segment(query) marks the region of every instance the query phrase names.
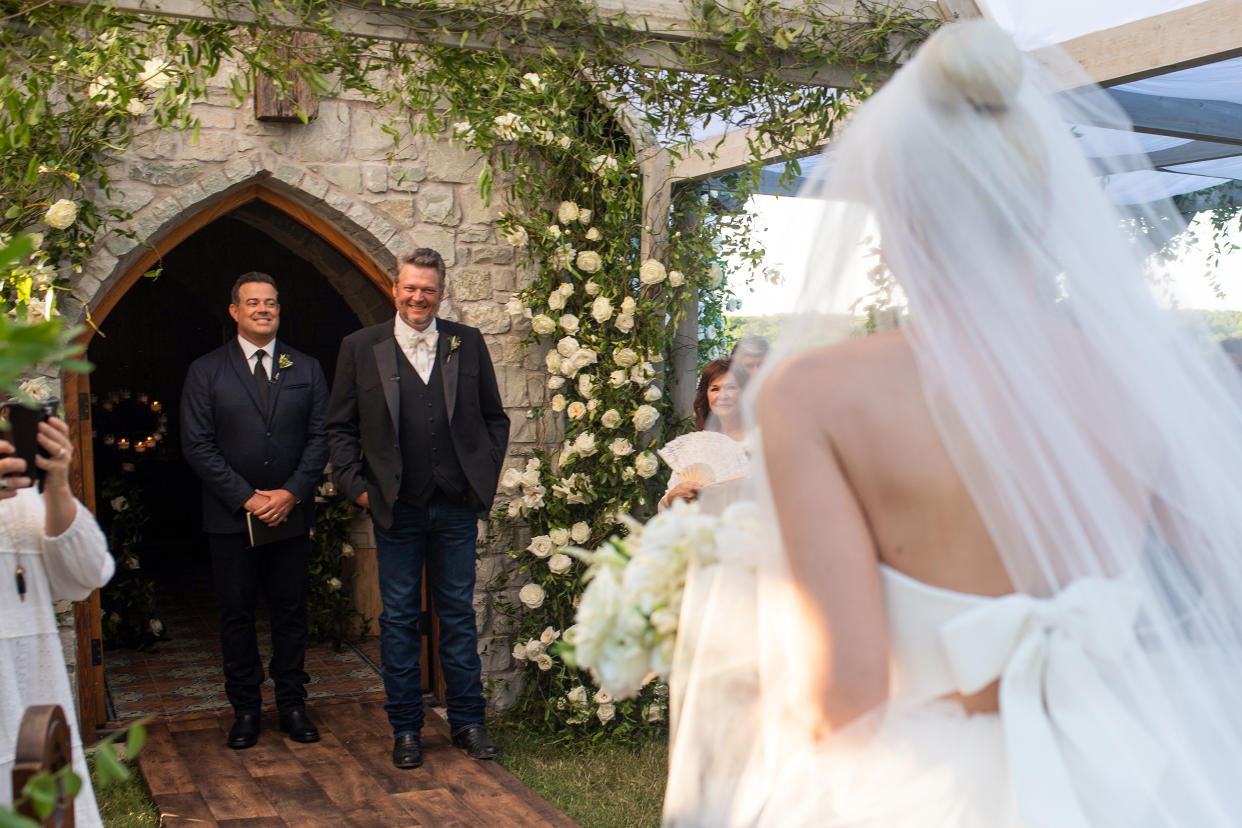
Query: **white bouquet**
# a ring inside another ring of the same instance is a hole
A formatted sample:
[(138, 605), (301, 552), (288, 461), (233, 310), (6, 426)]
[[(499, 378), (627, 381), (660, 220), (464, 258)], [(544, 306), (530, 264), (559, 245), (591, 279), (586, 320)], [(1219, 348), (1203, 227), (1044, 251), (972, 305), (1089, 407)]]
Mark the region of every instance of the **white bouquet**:
[(701, 513), (697, 505), (676, 501), (672, 507), (652, 518), (645, 526), (627, 515), (619, 518), (631, 530), (627, 538), (612, 537), (594, 552), (570, 550), (589, 565), (586, 578), (589, 582), (582, 596), (574, 626), (566, 632), (565, 641), (572, 649), (572, 662), (590, 671), (598, 684), (617, 700), (633, 698), (646, 683), (657, 677), (667, 679), (671, 667), (687, 574), (693, 565), (706, 566), (721, 560), (725, 538), (735, 537), (754, 517), (754, 503), (739, 503), (729, 507), (721, 517)]

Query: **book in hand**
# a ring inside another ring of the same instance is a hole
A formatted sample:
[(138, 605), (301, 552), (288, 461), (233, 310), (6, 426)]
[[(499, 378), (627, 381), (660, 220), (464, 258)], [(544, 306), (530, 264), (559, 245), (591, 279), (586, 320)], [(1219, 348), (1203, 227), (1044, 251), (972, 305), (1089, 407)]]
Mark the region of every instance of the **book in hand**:
[(269, 526), (250, 512), (245, 512), (247, 531), (251, 549), (257, 547), (305, 535), (301, 513), (293, 513), (283, 522), (275, 526)]

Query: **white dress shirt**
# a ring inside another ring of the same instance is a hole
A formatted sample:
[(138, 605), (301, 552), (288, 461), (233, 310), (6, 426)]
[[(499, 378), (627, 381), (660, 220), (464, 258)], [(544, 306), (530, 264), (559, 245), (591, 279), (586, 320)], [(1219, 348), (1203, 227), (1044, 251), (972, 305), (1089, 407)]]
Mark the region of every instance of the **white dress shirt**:
[(428, 327), (423, 331), (419, 331), (411, 326), (398, 314), (395, 318), (394, 328), (397, 344), (425, 384), (429, 381), (433, 369), (438, 339), (437, 320), (433, 317)]
[(274, 369), (275, 338), (261, 348), (255, 345), (239, 335), (238, 339), (251, 374), (253, 374), (256, 362), (255, 356), (261, 349), (266, 355), (264, 359), (264, 369), (269, 379), (273, 379)]

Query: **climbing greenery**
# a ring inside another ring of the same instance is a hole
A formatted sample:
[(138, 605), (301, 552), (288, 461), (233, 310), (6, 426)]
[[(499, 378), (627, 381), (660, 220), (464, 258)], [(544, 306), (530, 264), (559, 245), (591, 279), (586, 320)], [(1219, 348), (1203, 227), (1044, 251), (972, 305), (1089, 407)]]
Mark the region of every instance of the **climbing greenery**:
[[(495, 231), (524, 258), (508, 309), (517, 331), (526, 333), (525, 364), (545, 370), (543, 388), (526, 388), (531, 410), (516, 428), (524, 440), (548, 446), (505, 471), (498, 514), (512, 543), (513, 658), (529, 668), (520, 708), (555, 731), (593, 738), (628, 737), (661, 724), (667, 706), (659, 688), (649, 687), (637, 701), (618, 704), (590, 688), (589, 677), (558, 657), (557, 641), (570, 638), (582, 567), (565, 547), (595, 545), (616, 530), (618, 513), (649, 514), (663, 489), (664, 473), (653, 449), (688, 426), (675, 420), (667, 393), (675, 331), (689, 311), (700, 334), (700, 360), (727, 349), (727, 273), (753, 267), (760, 257), (742, 207), (759, 185), (760, 159), (787, 158), (786, 182), (797, 174), (796, 158), (827, 142), (835, 126), (939, 21), (864, 0), (842, 13), (809, 3), (700, 1), (676, 27), (656, 14), (643, 19), (575, 0), (458, 0), (454, 2), (287, 0), (208, 0), (212, 21), (124, 15), (99, 4), (78, 6), (11, 0), (1, 3), (0, 48), (0, 232), (41, 232), (35, 251), (3, 286), (7, 307), (30, 307), (84, 261), (127, 216), (94, 206), (90, 199), (111, 193), (110, 160), (146, 130), (196, 130), (191, 104), (210, 95), (244, 99), (258, 73), (286, 91), (301, 80), (323, 96), (345, 91), (371, 98), (397, 153), (418, 131), (481, 155), (478, 189), (500, 214)], [(714, 182), (672, 180), (660, 189), (677, 159), (712, 157), (725, 143), (697, 138), (746, 126), (750, 156)]]

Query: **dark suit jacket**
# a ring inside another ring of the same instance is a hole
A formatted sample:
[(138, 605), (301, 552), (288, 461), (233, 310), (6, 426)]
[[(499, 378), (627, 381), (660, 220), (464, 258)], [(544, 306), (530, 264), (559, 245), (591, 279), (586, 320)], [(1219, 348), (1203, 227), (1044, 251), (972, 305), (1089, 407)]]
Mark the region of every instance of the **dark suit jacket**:
[[(394, 319), (352, 333), (343, 340), (338, 359), (327, 424), (334, 473), (339, 487), (352, 501), (367, 491), (374, 520), (383, 528), (391, 526), (393, 506), (399, 491), (403, 464), (399, 441), (399, 392)], [(441, 370), (452, 437), (458, 460), (475, 495), (484, 508), (480, 516), (485, 519), (493, 501), (507, 446), (510, 423), (502, 404), (493, 366), (481, 332), (477, 329), (437, 318), (438, 337), (436, 370)], [(461, 345), (450, 353), (451, 343), (455, 338)]]
[(246, 531), (243, 505), (256, 490), (287, 489), (302, 502), (290, 514), (288, 520), (301, 520), (307, 529), (313, 524), (314, 493), (329, 454), (324, 424), (328, 397), (326, 379), (317, 360), (276, 340), (276, 355), (287, 355), (292, 365), (276, 370), (272, 377), (268, 411), (261, 410), (258, 391), (237, 338), (191, 363), (183, 389), (180, 408), (182, 453), (202, 482), (203, 530), (214, 534)]

